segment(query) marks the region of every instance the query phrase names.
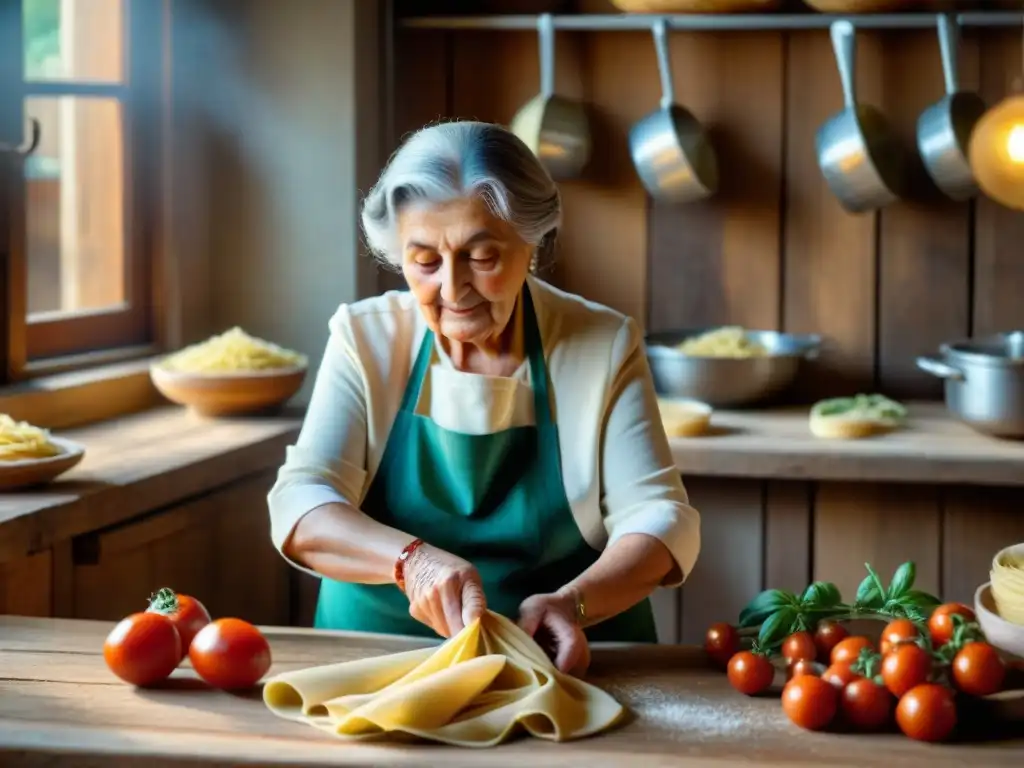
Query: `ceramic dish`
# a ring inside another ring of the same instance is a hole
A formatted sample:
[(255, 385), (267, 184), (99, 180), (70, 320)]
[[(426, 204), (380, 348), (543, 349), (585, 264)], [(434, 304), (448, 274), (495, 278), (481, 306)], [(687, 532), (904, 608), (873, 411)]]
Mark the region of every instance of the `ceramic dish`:
[(157, 363), (150, 367), (150, 375), (156, 389), (170, 401), (187, 407), (197, 414), (211, 417), (250, 414), (271, 409), (284, 404), (301, 388), (307, 372), (306, 363), (285, 368), (219, 373), (196, 373), (170, 370)]
[(51, 457), (23, 459), (11, 461), (0, 461), (0, 491), (7, 491), (41, 485), (52, 481), (78, 464), (83, 458), (85, 451), (84, 447), (70, 440), (51, 436), (50, 441), (61, 449), (61, 453)]
[(658, 398), (658, 404), (661, 417), (668, 438), (678, 438), (698, 436), (704, 434), (708, 431), (713, 410), (711, 406), (698, 400), (682, 398)]
[(990, 644), (1002, 651), (1020, 659), (1024, 659), (1024, 626), (1014, 624), (1000, 617), (992, 595), (990, 582), (987, 582), (978, 588), (975, 595), (974, 606), (978, 622)]

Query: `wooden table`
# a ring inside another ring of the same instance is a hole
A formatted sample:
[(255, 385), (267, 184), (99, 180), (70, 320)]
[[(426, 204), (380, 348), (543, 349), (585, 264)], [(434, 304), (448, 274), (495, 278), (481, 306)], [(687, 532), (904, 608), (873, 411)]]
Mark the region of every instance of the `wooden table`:
[[(555, 744), (525, 738), (490, 750), (458, 749), (433, 745), (399, 746), (342, 743), (308, 726), (279, 719), (266, 709), (258, 693), (240, 696), (207, 689), (184, 667), (161, 690), (139, 691), (113, 678), (102, 661), (101, 645), (110, 623), (0, 617), (0, 766), (147, 767), (258, 764), (264, 766), (365, 765), (529, 766), (713, 766), (753, 762), (764, 765), (886, 766), (949, 765), (1019, 766), (1024, 759), (1024, 739), (971, 745), (924, 745), (897, 735), (859, 736), (802, 732), (788, 723), (776, 698), (746, 698), (730, 689), (723, 675), (705, 668), (699, 651), (693, 647), (595, 648), (591, 680), (614, 694), (636, 714), (631, 722), (604, 735), (571, 743)], [(273, 672), (409, 649), (423, 641), (380, 636), (267, 628), (275, 659)]]

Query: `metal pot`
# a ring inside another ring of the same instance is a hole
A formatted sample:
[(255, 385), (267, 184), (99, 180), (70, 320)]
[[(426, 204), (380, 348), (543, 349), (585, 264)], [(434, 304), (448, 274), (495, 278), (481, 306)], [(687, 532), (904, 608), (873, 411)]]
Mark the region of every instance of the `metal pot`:
[(1024, 331), (1014, 331), (982, 338), (966, 340), (940, 345), (940, 358), (921, 357), (916, 360), (918, 368), (944, 379), (945, 403), (951, 413), (978, 432), (1001, 438), (1024, 438)]
[(656, 391), (660, 396), (696, 399), (718, 408), (738, 407), (760, 403), (780, 394), (794, 382), (803, 360), (816, 357), (821, 345), (821, 338), (816, 335), (797, 335), (768, 331), (745, 330), (746, 338), (768, 349), (768, 355), (745, 358), (696, 357), (683, 354), (676, 347), (686, 339), (698, 336), (714, 328), (647, 334), (646, 351)]

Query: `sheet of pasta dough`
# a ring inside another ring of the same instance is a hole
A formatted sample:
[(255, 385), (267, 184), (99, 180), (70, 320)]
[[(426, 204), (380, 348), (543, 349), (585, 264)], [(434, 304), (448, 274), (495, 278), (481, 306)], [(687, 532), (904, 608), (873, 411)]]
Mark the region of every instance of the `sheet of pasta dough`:
[(489, 612), (440, 646), (283, 673), (265, 682), (264, 702), (275, 715), (309, 724), (347, 740), (413, 737), (465, 747), (494, 747), (512, 736), (520, 726), (535, 737), (561, 742), (588, 736), (613, 726), (624, 715), (624, 707), (604, 690), (559, 672), (536, 642), (508, 618)]

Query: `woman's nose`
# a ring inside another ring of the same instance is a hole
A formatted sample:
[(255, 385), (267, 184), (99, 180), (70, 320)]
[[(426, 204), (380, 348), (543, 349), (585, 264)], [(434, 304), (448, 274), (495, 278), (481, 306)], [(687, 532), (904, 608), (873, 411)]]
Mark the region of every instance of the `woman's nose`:
[(463, 294), (466, 281), (465, 272), (459, 264), (459, 260), (455, 258), (445, 258), (441, 272), (441, 297), (444, 302), (456, 305)]

